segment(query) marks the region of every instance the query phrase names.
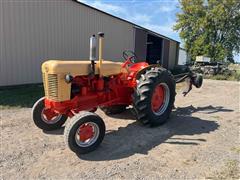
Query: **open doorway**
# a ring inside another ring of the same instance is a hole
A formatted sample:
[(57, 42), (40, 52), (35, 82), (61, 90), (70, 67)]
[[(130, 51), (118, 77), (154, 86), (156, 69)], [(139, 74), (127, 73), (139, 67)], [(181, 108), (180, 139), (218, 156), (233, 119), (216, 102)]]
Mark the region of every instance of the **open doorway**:
[(151, 64), (155, 64), (159, 63), (162, 64), (162, 60), (163, 56), (162, 56), (163, 54), (162, 53), (163, 39), (159, 37), (149, 34), (147, 36), (147, 54), (146, 58), (148, 63)]

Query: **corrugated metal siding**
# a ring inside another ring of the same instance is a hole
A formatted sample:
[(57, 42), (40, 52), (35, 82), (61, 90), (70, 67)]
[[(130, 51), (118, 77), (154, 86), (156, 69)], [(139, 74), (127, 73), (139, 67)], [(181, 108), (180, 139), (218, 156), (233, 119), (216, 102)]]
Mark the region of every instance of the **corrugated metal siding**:
[(1, 1), (1, 29), (0, 33), (1, 39), (0, 79), (0, 86), (42, 82), (40, 68), (42, 62), (48, 59), (88, 59), (89, 51), (89, 36), (100, 31), (105, 33), (104, 59), (119, 61), (121, 58), (123, 50), (128, 49), (133, 50), (134, 46), (134, 31), (132, 25), (77, 3), (70, 0), (64, 0), (60, 1), (52, 0), (34, 0), (28, 1), (21, 0), (17, 1)]
[(1, 76), (3, 76), (3, 74), (2, 73), (4, 68), (2, 68), (6, 65), (5, 64), (4, 65), (5, 61), (3, 61), (3, 54), (5, 51), (4, 41), (3, 36), (4, 36), (3, 33), (4, 35), (3, 30), (3, 3), (0, 2), (0, 83), (1, 81)]
[(181, 49), (180, 48), (179, 53), (178, 65), (185, 65), (187, 62), (187, 52), (185, 50)]
[(177, 55), (176, 57), (177, 47), (177, 43), (172, 41), (170, 41), (169, 52), (169, 56), (168, 69), (172, 70), (174, 68), (176, 64), (176, 59)]
[(170, 43), (170, 41), (166, 39), (164, 39), (163, 42), (163, 54), (162, 65), (164, 68), (168, 68), (169, 58)]
[(176, 45), (176, 52), (175, 65), (176, 67), (178, 65), (179, 55), (179, 49), (180, 43), (177, 42)]

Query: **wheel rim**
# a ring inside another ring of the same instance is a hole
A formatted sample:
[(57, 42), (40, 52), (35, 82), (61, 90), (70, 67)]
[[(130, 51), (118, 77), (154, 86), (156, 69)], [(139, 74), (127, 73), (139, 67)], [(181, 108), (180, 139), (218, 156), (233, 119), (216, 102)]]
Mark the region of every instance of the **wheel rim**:
[(99, 136), (99, 128), (97, 124), (93, 122), (89, 122), (82, 124), (77, 130), (75, 136), (75, 140), (78, 146), (82, 147), (86, 147), (90, 146), (96, 142)]
[(55, 112), (53, 110), (44, 108), (41, 113), (41, 118), (45, 123), (50, 124), (54, 124), (61, 120), (62, 115)]
[(161, 83), (156, 86), (152, 95), (151, 102), (151, 107), (154, 114), (158, 115), (162, 115), (164, 113), (168, 106), (170, 97), (170, 92), (167, 84), (165, 83)]

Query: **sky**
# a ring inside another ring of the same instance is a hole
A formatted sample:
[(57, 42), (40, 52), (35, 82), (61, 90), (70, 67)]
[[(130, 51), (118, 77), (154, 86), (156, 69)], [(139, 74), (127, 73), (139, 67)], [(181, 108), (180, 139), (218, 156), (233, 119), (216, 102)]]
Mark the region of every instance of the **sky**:
[[(178, 0), (77, 0), (79, 1), (113, 15), (129, 21), (146, 28), (181, 42), (178, 32), (172, 30), (172, 28), (176, 22), (176, 13), (180, 12), (179, 4)], [(240, 63), (240, 55), (234, 57)], [(181, 48), (184, 45), (181, 43)]]

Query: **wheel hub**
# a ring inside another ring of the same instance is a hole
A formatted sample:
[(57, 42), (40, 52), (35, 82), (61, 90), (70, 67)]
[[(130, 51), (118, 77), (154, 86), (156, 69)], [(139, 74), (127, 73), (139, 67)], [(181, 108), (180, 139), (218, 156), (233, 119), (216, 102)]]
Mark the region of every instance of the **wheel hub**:
[(157, 85), (154, 90), (151, 101), (152, 110), (155, 112), (159, 112), (158, 111), (164, 103), (164, 96), (165, 98), (164, 87), (161, 85)]
[(46, 122), (47, 123), (54, 123), (60, 120), (61, 119), (61, 115), (49, 108), (45, 108), (42, 110), (41, 117), (42, 115), (42, 120)]
[(80, 140), (84, 142), (85, 141), (92, 138), (94, 135), (94, 128), (89, 124), (85, 125), (87, 124), (82, 124), (84, 125), (80, 126), (79, 135)]
[(163, 82), (163, 83), (158, 84), (155, 88), (152, 95), (151, 102), (151, 108), (153, 113), (158, 116), (162, 115), (166, 110), (168, 107), (170, 99), (170, 92), (169, 88), (167, 84)]
[(87, 122), (85, 123), (80, 125), (75, 134), (75, 140), (78, 146), (83, 147), (88, 147), (95, 143), (97, 140), (99, 136), (100, 131), (98, 125), (96, 123), (92, 122)]

